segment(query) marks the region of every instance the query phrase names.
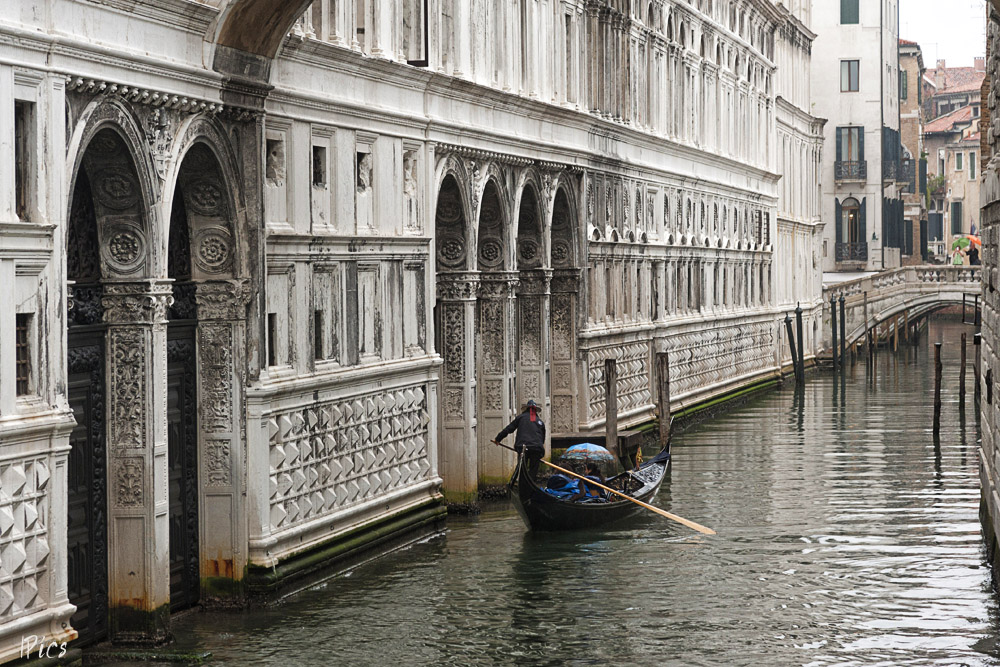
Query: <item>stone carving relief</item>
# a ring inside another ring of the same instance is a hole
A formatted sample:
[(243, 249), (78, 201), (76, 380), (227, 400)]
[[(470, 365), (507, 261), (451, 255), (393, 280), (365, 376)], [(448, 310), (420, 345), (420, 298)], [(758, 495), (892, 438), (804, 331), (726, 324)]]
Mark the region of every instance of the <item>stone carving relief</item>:
[(112, 166), (102, 168), (95, 177), (94, 194), (100, 204), (109, 209), (118, 210), (125, 210), (135, 207), (139, 200), (139, 188), (130, 170), (124, 167)]
[(213, 487), (228, 486), (232, 483), (231, 472), (232, 466), (230, 449), (231, 445), (230, 440), (210, 440), (206, 443), (205, 452), (205, 478), (208, 485)]
[(148, 283), (104, 283), (101, 301), (104, 311), (104, 322), (111, 324), (148, 323), (161, 323), (165, 321), (167, 308), (172, 304), (173, 298), (168, 288), (160, 286), (151, 288)]
[(17, 456), (0, 462), (0, 558), (0, 617), (7, 621), (39, 611), (48, 603), (48, 591), (51, 584), (49, 555), (51, 551), (47, 509), (50, 505), (50, 469), (46, 459), (29, 456)]
[(331, 514), (426, 480), (430, 473), (427, 426), (429, 421), (425, 386), (416, 385), (311, 403), (304, 407), (282, 410), (268, 415), (266, 424), (269, 434), (269, 497), (271, 529), (278, 532), (314, 518)]
[(421, 227), (418, 206), (418, 152), (414, 150), (406, 150), (403, 155), (403, 187), (405, 228), (418, 231)]
[(504, 302), (498, 299), (481, 299), (478, 304), (480, 309), (480, 320), (479, 335), (482, 353), (482, 369), (484, 373), (504, 373), (504, 334), (503, 330), (504, 314)]
[(463, 382), (465, 377), (465, 304), (444, 304), (444, 344), (445, 378), (447, 382)]
[(110, 446), (115, 449), (128, 448), (141, 448), (145, 447), (146, 409), (146, 356), (144, 331), (140, 329), (115, 327), (110, 331), (111, 387), (109, 398), (111, 405), (110, 436)]
[(357, 167), (357, 176), (356, 189), (359, 194), (366, 194), (370, 192), (372, 188), (373, 164), (373, 157), (371, 152), (362, 153), (358, 160)]
[(187, 184), (184, 191), (186, 203), (194, 213), (207, 216), (220, 216), (226, 213), (225, 199), (222, 188), (212, 179), (203, 178)]
[(199, 319), (204, 320), (229, 320), (242, 318), (245, 314), (245, 309), (252, 295), (251, 288), (248, 281), (244, 279), (238, 280), (228, 280), (197, 283), (196, 299)]
[(232, 430), (232, 378), (233, 374), (232, 351), (232, 325), (228, 323), (220, 323), (206, 324), (199, 325), (199, 349), (201, 365), (201, 416), (203, 427), (207, 432), (227, 432)]
[(146, 244), (145, 235), (140, 226), (132, 221), (132, 216), (109, 216), (104, 218), (104, 243), (101, 248), (101, 255), (110, 272), (121, 274), (130, 274), (139, 270), (145, 264), (146, 250)]
[(502, 410), (502, 393), (503, 385), (501, 380), (488, 380), (483, 383), (483, 408), (487, 410)]
[(194, 260), (197, 267), (205, 273), (210, 274), (228, 273), (232, 268), (232, 236), (227, 228), (220, 226), (214, 226), (198, 230), (195, 236), (195, 249)]
[(172, 114), (162, 107), (158, 107), (145, 112), (143, 119), (143, 128), (145, 132), (157, 175), (161, 180), (165, 180), (174, 133), (174, 129), (177, 123)]
[(122, 457), (112, 459), (112, 475), (114, 487), (114, 498), (115, 506), (121, 508), (142, 506), (144, 502), (144, 460), (140, 457)]

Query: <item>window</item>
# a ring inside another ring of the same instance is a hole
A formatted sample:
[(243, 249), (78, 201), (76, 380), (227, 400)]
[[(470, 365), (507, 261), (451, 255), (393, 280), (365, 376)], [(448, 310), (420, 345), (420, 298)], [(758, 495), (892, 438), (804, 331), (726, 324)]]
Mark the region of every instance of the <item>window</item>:
[(277, 348), (278, 344), (277, 335), (277, 313), (267, 313), (267, 360), (268, 366), (273, 366), (277, 365)]
[(20, 396), (28, 394), (30, 389), (30, 374), (31, 368), (29, 342), (29, 336), (31, 321), (31, 314), (17, 314), (15, 319), (16, 343), (15, 351), (16, 365), (16, 395)]
[(978, 105), (973, 105), (972, 108), (972, 114), (973, 118), (979, 118), (980, 116), (980, 106)]
[(900, 100), (907, 100), (908, 90), (908, 72), (902, 69), (899, 76), (900, 86)]
[(968, 158), (969, 164), (969, 179), (973, 181), (976, 177), (976, 152), (971, 151)]
[(14, 105), (15, 157), (15, 197), (16, 215), (20, 221), (28, 221), (30, 217), (31, 194), (30, 187), (33, 171), (32, 159), (33, 153), (30, 144), (34, 104), (30, 102), (20, 101), (15, 101)]
[(314, 186), (321, 187), (325, 187), (327, 182), (327, 171), (326, 167), (327, 159), (327, 154), (326, 147), (315, 145), (312, 148), (312, 182)]
[(841, 24), (859, 24), (859, 0), (841, 0)]
[(841, 92), (857, 92), (859, 89), (859, 60), (843, 60), (841, 63)]
[(325, 359), (324, 350), (324, 314), (322, 310), (314, 310), (314, 360), (320, 360)]
[(963, 158), (964, 154), (961, 152), (956, 152), (955, 157), (955, 168), (957, 172), (963, 170)]
[(848, 198), (843, 202), (841, 214), (843, 241), (847, 243), (860, 243), (866, 240), (862, 238), (861, 227), (861, 208), (857, 199), (853, 198)]
[(962, 201), (957, 201), (951, 203), (951, 234), (962, 234)]
[(864, 133), (864, 127), (837, 127), (836, 156), (836, 161), (859, 162), (864, 160), (863, 131)]

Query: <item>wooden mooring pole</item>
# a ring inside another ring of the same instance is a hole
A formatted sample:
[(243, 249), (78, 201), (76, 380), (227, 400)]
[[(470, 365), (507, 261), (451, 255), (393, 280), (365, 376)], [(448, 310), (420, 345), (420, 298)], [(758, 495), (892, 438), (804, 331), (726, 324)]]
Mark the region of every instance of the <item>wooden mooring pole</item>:
[[(835, 374), (838, 367), (838, 333), (837, 310), (836, 296), (831, 296), (830, 301), (830, 315), (832, 334), (832, 343), (831, 347), (832, 361), (832, 366)], [(844, 362), (841, 357), (841, 364)]]
[(802, 311), (801, 306), (797, 303), (796, 311), (797, 350), (799, 362), (798, 369), (799, 373), (797, 379), (800, 384), (804, 385), (804, 346), (803, 323)]
[(661, 352), (656, 354), (656, 367), (658, 383), (659, 433), (660, 439), (660, 446), (669, 448), (672, 429), (670, 390), (669, 352)]
[[(841, 369), (844, 370), (844, 363), (846, 347), (846, 327), (845, 304), (845, 298), (842, 293), (839, 298), (840, 318), (840, 357)], [(853, 354), (852, 356), (852, 365), (853, 363)]]
[(935, 343), (935, 377), (934, 396), (933, 431), (935, 436), (939, 435), (940, 427), (941, 401), (941, 384), (942, 374), (941, 351), (941, 342)]
[(799, 363), (796, 350), (795, 341), (792, 325), (792, 321), (789, 315), (787, 313), (784, 321), (793, 365), (793, 370), (797, 381), (798, 381), (799, 373), (798, 369)]
[(604, 373), (606, 401), (606, 448), (621, 459), (621, 453), (618, 446), (618, 438), (617, 415), (618, 409), (617, 386), (617, 371), (615, 359), (606, 359)]
[(980, 375), (981, 363), (981, 333), (975, 333), (973, 337), (973, 344), (975, 349), (974, 366), (974, 396), (976, 401), (979, 401), (981, 393)]
[(960, 368), (960, 379), (959, 394), (960, 402), (964, 402), (966, 391), (966, 372), (967, 350), (967, 335), (964, 331), (961, 335)]

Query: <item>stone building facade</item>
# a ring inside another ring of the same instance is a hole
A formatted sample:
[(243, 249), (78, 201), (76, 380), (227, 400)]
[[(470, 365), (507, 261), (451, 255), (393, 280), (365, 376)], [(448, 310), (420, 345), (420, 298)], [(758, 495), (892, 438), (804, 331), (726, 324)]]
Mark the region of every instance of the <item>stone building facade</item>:
[[(243, 0), (134, 2), (54, 0), (19, 4), (0, 20), (0, 514), (0, 661), (17, 657), (21, 635), (153, 643), (169, 637), (169, 613), (195, 603), (238, 603), (251, 593), (272, 591), (325, 559), (394, 539), (441, 517), (442, 501), (475, 502), (479, 488), (505, 480), (513, 459), (488, 442), (529, 397), (543, 404), (554, 434), (596, 430), (604, 422), (603, 360), (618, 359), (620, 422), (630, 426), (654, 417), (652, 354), (669, 349), (676, 408), (773, 376), (783, 363), (777, 320), (794, 300), (805, 306), (808, 357), (818, 344), (815, 181), (820, 123), (806, 112), (800, 74), (776, 86), (777, 56), (800, 65), (809, 60), (808, 14), (763, 0), (482, 2), (391, 0)], [(790, 149), (779, 159), (778, 122)], [(777, 168), (795, 171), (783, 185)]]
[(899, 91), (899, 3), (895, 0), (876, 3), (851, 0), (832, 2), (813, 0), (812, 28), (817, 34), (813, 50), (813, 113), (827, 119), (822, 181), (822, 218), (830, 222), (823, 229), (828, 251), (824, 259), (825, 271), (879, 270), (899, 266), (905, 244), (903, 220)]
[(991, 0), (986, 4), (987, 24), (986, 81), (982, 92), (983, 106), (981, 124), (982, 129), (980, 163), (981, 170), (982, 236), (983, 247), (982, 296), (983, 308), (980, 377), (983, 389), (980, 403), (981, 427), (980, 465), (981, 495), (980, 515), (995, 584), (1000, 585), (997, 568), (999, 552), (997, 538), (1000, 532), (1000, 425), (1000, 398), (995, 390), (1000, 366), (1000, 295), (997, 290), (1000, 240), (1000, 149), (1000, 108), (996, 93), (1000, 87), (1000, 1)]
[(903, 160), (902, 164), (904, 185), (902, 195), (904, 206), (904, 247), (902, 251), (902, 264), (907, 265), (918, 265), (925, 262), (927, 239), (926, 197), (927, 165), (923, 141), (924, 118), (922, 81), (925, 70), (920, 46), (912, 41), (899, 39), (900, 78), (899, 92), (900, 98), (900, 137), (903, 148)]

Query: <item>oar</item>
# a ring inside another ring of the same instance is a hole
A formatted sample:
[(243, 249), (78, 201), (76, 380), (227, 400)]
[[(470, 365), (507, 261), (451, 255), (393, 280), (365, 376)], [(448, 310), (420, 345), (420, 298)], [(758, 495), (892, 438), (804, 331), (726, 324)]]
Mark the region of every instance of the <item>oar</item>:
[[(603, 489), (608, 492), (635, 503), (647, 509), (704, 534), (715, 535), (716, 531), (684, 518), (673, 514), (634, 498), (600, 483), (592, 480), (542, 459), (541, 462), (550, 467), (560, 472), (582, 480), (586, 483), (596, 486)], [(493, 440), (491, 441), (495, 444), (506, 449), (517, 452), (512, 448)]]

